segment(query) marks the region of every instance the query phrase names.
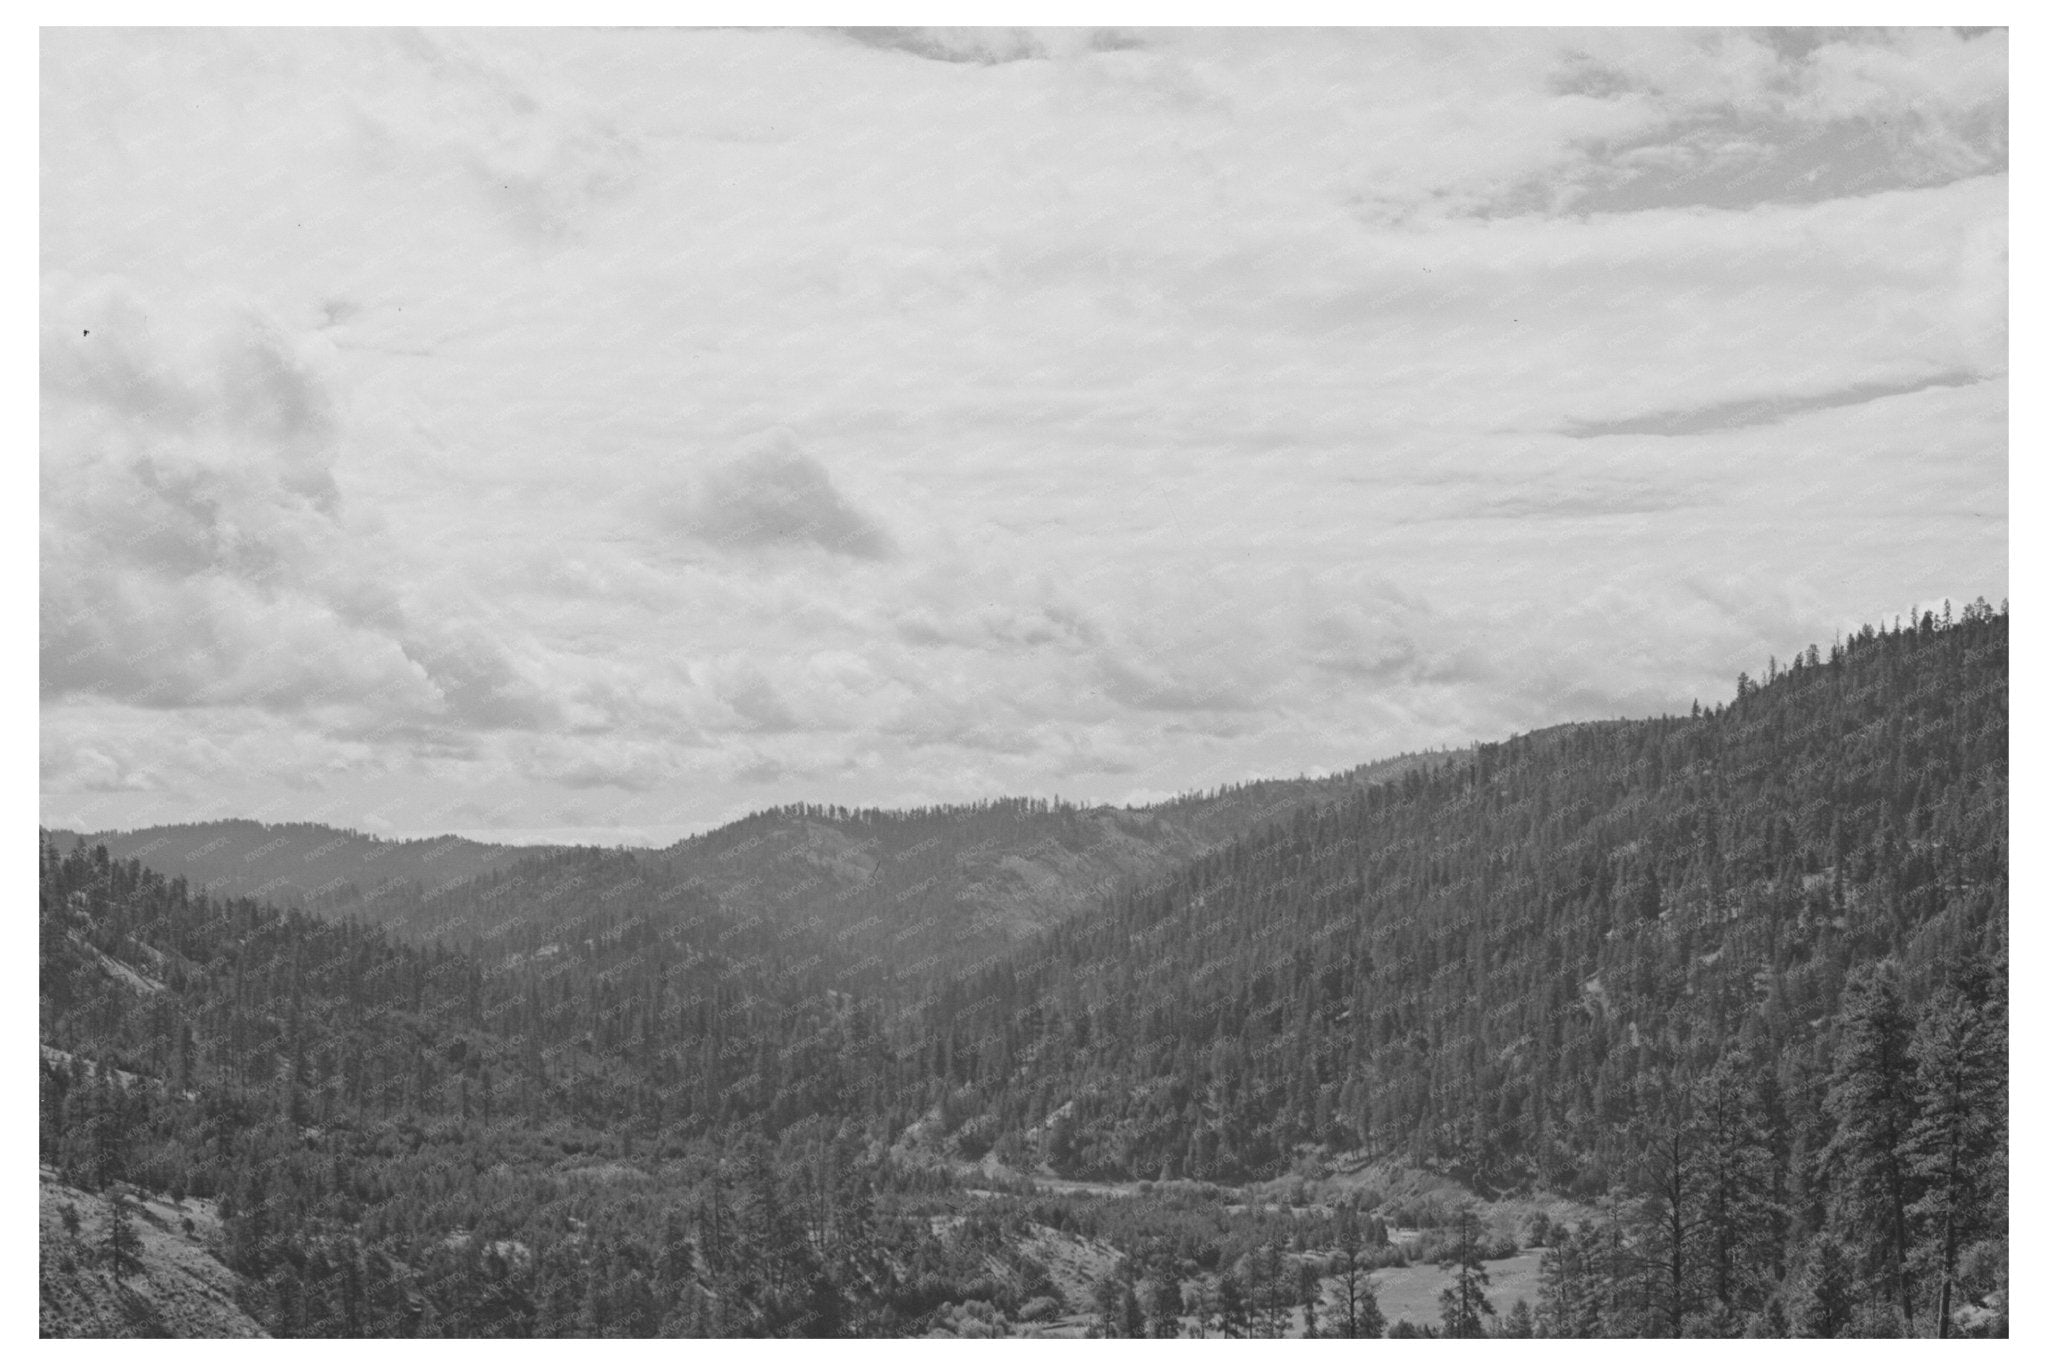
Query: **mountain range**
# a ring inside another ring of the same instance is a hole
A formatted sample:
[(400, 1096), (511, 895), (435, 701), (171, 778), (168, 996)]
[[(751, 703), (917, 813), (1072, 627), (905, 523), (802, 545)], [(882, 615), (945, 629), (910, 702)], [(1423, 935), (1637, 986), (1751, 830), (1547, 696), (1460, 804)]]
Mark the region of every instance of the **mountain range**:
[[(89, 1220), (45, 1220), (45, 1267), (72, 1322), (119, 1318), (121, 1201), (202, 1211), (182, 1238), (231, 1272), (236, 1311), (274, 1335), (994, 1335), (1308, 1331), (1341, 1303), (1356, 1335), (1360, 1269), (1446, 1265), (1445, 1331), (1582, 1335), (1999, 1334), (2006, 1318), (2007, 614), (1981, 603), (1808, 651), (1693, 714), (1576, 725), (1310, 780), (1250, 785), (1132, 811), (1017, 800), (900, 813), (783, 807), (662, 850), (524, 849), (247, 824), (40, 841), (41, 1152), (47, 1188), (105, 1205)], [(1478, 1276), (1517, 1253), (1542, 1260), (1534, 1304), (1492, 1323)]]

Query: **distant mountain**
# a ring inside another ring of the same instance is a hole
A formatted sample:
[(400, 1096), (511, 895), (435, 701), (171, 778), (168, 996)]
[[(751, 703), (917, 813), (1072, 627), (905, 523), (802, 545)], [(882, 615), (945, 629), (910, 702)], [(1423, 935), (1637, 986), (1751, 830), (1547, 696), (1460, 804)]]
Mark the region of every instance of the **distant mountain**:
[(861, 979), (921, 980), (995, 957), (1035, 934), (1252, 830), (1346, 798), (1365, 786), (1464, 761), (1459, 753), (1407, 754), (1323, 778), (1254, 782), (1140, 808), (1088, 807), (1023, 798), (893, 812), (807, 805), (772, 809), (682, 842), (659, 854), (685, 880), (700, 885), (730, 914), (809, 928), (839, 947)]
[(60, 847), (68, 849), (82, 839), (88, 846), (105, 844), (114, 860), (134, 859), (169, 878), (184, 877), (195, 889), (205, 888), (221, 896), (245, 896), (285, 907), (302, 907), (329, 913), (358, 912), (373, 920), (384, 918), (367, 907), (393, 888), (416, 887), (426, 891), (443, 890), (543, 849), (485, 844), (450, 835), (411, 840), (391, 840), (316, 823), (268, 824), (252, 820), (231, 819), (79, 835), (67, 830), (49, 831)]
[(88, 835), (51, 831), (60, 848), (104, 843), (110, 854), (223, 896), (243, 896), (330, 916), (353, 916), (413, 938), (447, 936), (452, 943), (508, 943), (496, 929), (544, 930), (550, 918), (577, 924), (597, 905), (666, 914), (686, 887), (736, 920), (776, 925), (784, 943), (813, 938), (828, 980), (877, 988), (920, 983), (992, 958), (1038, 932), (1253, 829), (1417, 770), (1462, 762), (1458, 753), (1400, 755), (1328, 777), (1252, 782), (1140, 808), (1088, 807), (1021, 798), (893, 812), (807, 805), (772, 809), (658, 851), (576, 849), (575, 872), (564, 874), (557, 856), (572, 850), (488, 845), (451, 835), (397, 842), (312, 823), (275, 825), (232, 820)]

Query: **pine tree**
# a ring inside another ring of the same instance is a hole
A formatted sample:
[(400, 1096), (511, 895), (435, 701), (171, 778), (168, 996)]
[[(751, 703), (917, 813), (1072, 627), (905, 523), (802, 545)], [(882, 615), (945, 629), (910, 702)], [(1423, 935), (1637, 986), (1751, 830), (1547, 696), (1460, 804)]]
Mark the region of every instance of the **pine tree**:
[(1283, 1334), (1287, 1316), (1285, 1298), (1287, 1289), (1280, 1252), (1276, 1246), (1269, 1243), (1257, 1248), (1246, 1257), (1245, 1270), (1252, 1317), (1253, 1336), (1262, 1339), (1279, 1339)]
[(1979, 971), (1965, 984), (1947, 987), (1924, 1012), (1912, 1043), (1918, 1112), (1906, 1138), (1907, 1165), (1923, 1193), (1907, 1210), (1925, 1235), (1917, 1246), (1916, 1267), (1936, 1288), (1936, 1337), (1951, 1336), (1958, 1266), (1963, 1249), (1992, 1229), (1997, 1214), (1998, 1138), (2005, 1125), (2005, 1051), (2003, 1026), (1985, 974)]
[(1233, 1270), (1224, 1274), (1219, 1278), (1216, 1289), (1217, 1313), (1222, 1333), (1226, 1338), (1239, 1339), (1252, 1335), (1252, 1318), (1242, 1281)]
[(140, 1237), (134, 1225), (134, 1207), (127, 1189), (119, 1183), (107, 1185), (104, 1200), (107, 1225), (106, 1260), (115, 1281), (119, 1284), (129, 1274), (142, 1269)]
[(1701, 1233), (1708, 1219), (1701, 1209), (1706, 1164), (1699, 1130), (1680, 1093), (1663, 1123), (1645, 1137), (1635, 1183), (1643, 1192), (1636, 1210), (1639, 1233), (1636, 1257), (1649, 1298), (1658, 1310), (1660, 1334), (1675, 1338), (1683, 1335), (1685, 1316), (1697, 1305)]
[(1484, 1291), (1491, 1278), (1484, 1264), (1476, 1217), (1470, 1207), (1459, 1209), (1455, 1223), (1456, 1240), (1451, 1255), (1439, 1263), (1439, 1268), (1453, 1273), (1453, 1281), (1440, 1293), (1439, 1302), (1445, 1336), (1452, 1338), (1476, 1338), (1486, 1336), (1484, 1318), (1496, 1316), (1496, 1311)]
[(1555, 1338), (1589, 1338), (1601, 1335), (1600, 1290), (1594, 1282), (1594, 1266), (1588, 1264), (1589, 1254), (1599, 1249), (1599, 1234), (1590, 1223), (1582, 1222), (1576, 1235), (1568, 1227), (1558, 1226), (1552, 1234), (1552, 1244), (1544, 1251), (1539, 1264), (1538, 1328), (1543, 1336)]
[(70, 1126), (66, 1103), (69, 1089), (68, 1079), (63, 1068), (50, 1060), (45, 1059), (40, 1063), (39, 1158), (42, 1164), (61, 1170), (63, 1162), (63, 1139)]
[(1846, 1333), (1852, 1320), (1854, 1304), (1854, 1272), (1848, 1255), (1834, 1235), (1824, 1232), (1809, 1241), (1798, 1281), (1792, 1322), (1797, 1335), (1808, 1338), (1836, 1338)]
[(1917, 1194), (1905, 1144), (1915, 1122), (1910, 1022), (1894, 971), (1884, 967), (1859, 972), (1845, 985), (1838, 1047), (1826, 1103), (1836, 1131), (1824, 1155), (1837, 1198), (1837, 1225), (1868, 1252), (1865, 1266), (1902, 1317), (1906, 1335), (1913, 1335), (1913, 1299), (1907, 1265), (1912, 1251), (1910, 1209)]
[(93, 1067), (91, 1116), (93, 1188), (105, 1188), (126, 1179), (128, 1174), (129, 1104), (125, 1089), (113, 1074), (113, 1069), (103, 1061)]
[(1378, 1338), (1384, 1333), (1385, 1322), (1377, 1301), (1375, 1289), (1363, 1259), (1367, 1230), (1356, 1207), (1344, 1202), (1336, 1211), (1336, 1246), (1338, 1254), (1335, 1278), (1340, 1314), (1333, 1323), (1335, 1334), (1345, 1338)]
[(1784, 1212), (1774, 1196), (1776, 1172), (1766, 1115), (1753, 1078), (1770, 1074), (1744, 1052), (1728, 1053), (1703, 1079), (1695, 1098), (1700, 1151), (1700, 1207), (1704, 1225), (1701, 1251), (1707, 1293), (1731, 1311), (1748, 1312), (1761, 1305), (1772, 1288), (1771, 1266), (1783, 1236)]
[(1128, 1259), (1124, 1262), (1125, 1272), (1119, 1277), (1117, 1298), (1118, 1326), (1117, 1336), (1126, 1339), (1141, 1339), (1146, 1335), (1144, 1316), (1135, 1285), (1129, 1268), (1131, 1264)]
[(1094, 1335), (1104, 1338), (1117, 1338), (1126, 1336), (1123, 1308), (1124, 1282), (1114, 1270), (1097, 1279), (1093, 1292), (1096, 1320)]
[(1181, 1317), (1185, 1310), (1179, 1277), (1168, 1265), (1147, 1282), (1143, 1300), (1147, 1321), (1147, 1336), (1156, 1339), (1178, 1338), (1181, 1333)]

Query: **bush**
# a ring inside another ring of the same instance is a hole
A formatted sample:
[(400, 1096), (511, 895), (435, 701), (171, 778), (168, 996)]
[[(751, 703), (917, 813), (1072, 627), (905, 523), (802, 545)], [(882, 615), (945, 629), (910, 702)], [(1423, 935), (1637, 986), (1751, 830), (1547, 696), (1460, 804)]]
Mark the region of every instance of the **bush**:
[[(1422, 1233), (1411, 1254), (1411, 1260), (1423, 1263), (1440, 1263), (1454, 1256), (1458, 1249), (1458, 1238), (1454, 1229), (1431, 1229)], [(1477, 1237), (1478, 1256), (1483, 1261), (1499, 1260), (1514, 1256), (1521, 1248), (1513, 1233), (1482, 1228)]]

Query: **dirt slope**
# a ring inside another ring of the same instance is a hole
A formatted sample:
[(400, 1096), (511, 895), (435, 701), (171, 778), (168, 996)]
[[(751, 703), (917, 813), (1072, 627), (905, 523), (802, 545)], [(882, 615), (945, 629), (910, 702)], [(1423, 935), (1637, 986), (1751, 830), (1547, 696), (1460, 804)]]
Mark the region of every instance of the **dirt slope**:
[[(261, 1337), (267, 1334), (236, 1305), (239, 1280), (209, 1250), (220, 1234), (212, 1202), (189, 1198), (175, 1205), (157, 1195), (136, 1193), (134, 1228), (139, 1235), (141, 1268), (117, 1284), (104, 1257), (108, 1228), (104, 1197), (64, 1184), (49, 1168), (40, 1169), (40, 1336), (45, 1337)], [(67, 1205), (77, 1214), (79, 1226), (75, 1234), (65, 1228), (63, 1211)]]

